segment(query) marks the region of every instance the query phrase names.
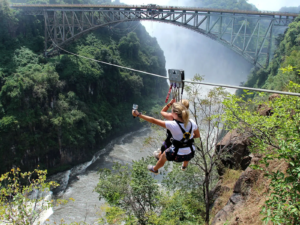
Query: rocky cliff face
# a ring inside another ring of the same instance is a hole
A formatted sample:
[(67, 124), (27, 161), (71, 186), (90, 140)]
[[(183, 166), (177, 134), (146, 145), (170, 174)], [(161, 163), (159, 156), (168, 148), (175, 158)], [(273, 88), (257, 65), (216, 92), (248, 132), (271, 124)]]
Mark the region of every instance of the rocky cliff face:
[[(269, 185), (269, 180), (266, 179), (264, 175), (266, 171), (286, 171), (288, 164), (282, 160), (270, 161), (270, 164), (268, 168), (263, 167), (265, 170), (253, 170), (249, 165), (259, 165), (263, 155), (250, 153), (249, 146), (251, 143), (250, 138), (251, 136), (244, 133), (240, 133), (236, 130), (233, 130), (225, 135), (221, 142), (218, 143), (219, 146), (224, 146), (230, 148), (230, 154), (222, 160), (222, 163), (218, 170), (220, 176), (220, 180), (212, 192), (214, 202), (211, 207), (211, 212), (214, 216), (210, 225), (214, 225), (233, 224), (231, 225), (247, 224), (251, 225), (256, 224), (263, 224), (263, 216), (261, 212), (270, 190)], [(257, 107), (257, 112), (262, 116), (272, 116), (272, 108), (267, 105), (261, 105)], [(238, 170), (244, 170), (235, 182), (233, 173), (237, 173)], [(270, 101), (281, 96), (274, 94), (269, 97)], [(228, 185), (228, 180), (232, 180), (231, 184)], [(270, 146), (270, 152), (272, 149)]]
[[(220, 181), (215, 189), (216, 190), (213, 194), (217, 197), (212, 207), (212, 211), (214, 210), (216, 213), (211, 222), (211, 225), (224, 225), (222, 224), (239, 225), (243, 224), (252, 225), (257, 224), (261, 225), (264, 224), (262, 220), (264, 216), (260, 213), (269, 193), (269, 181), (265, 178), (264, 173), (265, 171), (254, 170), (248, 167), (241, 175), (232, 187), (228, 187), (228, 185), (224, 185), (223, 179)], [(276, 170), (285, 171), (288, 166), (286, 162), (277, 160), (269, 163), (268, 171), (272, 171)], [(258, 155), (252, 155), (251, 165), (258, 164), (262, 156)], [(223, 199), (226, 194), (228, 195), (227, 201)]]
[[(211, 224), (214, 225), (223, 224), (230, 219), (233, 218), (233, 219), (235, 223), (233, 224), (239, 224), (240, 220), (240, 217), (235, 215), (235, 212), (244, 207), (244, 206), (248, 200), (251, 195), (251, 192), (253, 187), (256, 183), (260, 175), (260, 171), (254, 170), (249, 167), (241, 174), (241, 176), (240, 177), (235, 184), (233, 188), (232, 193), (228, 201), (224, 207), (216, 214)], [(221, 188), (222, 190), (222, 183), (219, 184)]]
[[(45, 58), (40, 55), (43, 50), (43, 44), (33, 43), (37, 35), (43, 41), (43, 36), (32, 31), (38, 31), (43, 34), (42, 24), (43, 18), (37, 17), (28, 22), (28, 27), (24, 21), (31, 20), (24, 16), (15, 17), (7, 15), (5, 19), (15, 21), (17, 26), (23, 29), (27, 27), (25, 34), (18, 30), (16, 39), (12, 38), (10, 34), (0, 34), (0, 50), (0, 174), (9, 171), (13, 167), (19, 167), (23, 170), (31, 170), (38, 167), (44, 169), (48, 169), (49, 173), (64, 170), (74, 165), (90, 159), (94, 152), (111, 139), (142, 126), (142, 125), (123, 113), (131, 109), (133, 103), (139, 104), (140, 108), (148, 112), (157, 105), (163, 104), (163, 98), (168, 87), (167, 81), (156, 77), (142, 76), (138, 73), (103, 64), (97, 63), (94, 60), (103, 61), (157, 74), (166, 75), (164, 55), (155, 38), (151, 37), (140, 23), (133, 21), (130, 25), (135, 27), (132, 32), (126, 23), (116, 26), (100, 28), (75, 40), (64, 47), (69, 51), (78, 55), (88, 57), (93, 60), (83, 59), (62, 51), (58, 56)], [(5, 18), (0, 12), (0, 20)], [(30, 41), (23, 37), (31, 37)], [(10, 15), (14, 15), (13, 10)]]

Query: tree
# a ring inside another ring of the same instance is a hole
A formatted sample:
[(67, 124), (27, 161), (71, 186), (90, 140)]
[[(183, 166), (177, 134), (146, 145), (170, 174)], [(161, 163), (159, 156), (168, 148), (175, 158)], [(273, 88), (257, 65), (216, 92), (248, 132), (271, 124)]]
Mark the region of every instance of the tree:
[(296, 7), (297, 6), (293, 7), (281, 7), (279, 11), (282, 12), (298, 13), (300, 12), (300, 6)]
[(137, 33), (131, 32), (128, 35), (121, 38), (119, 45), (120, 52), (131, 59), (135, 59), (139, 56), (138, 55), (140, 48), (140, 43), (139, 39), (136, 34)]
[[(193, 85), (187, 85), (186, 90), (188, 95), (188, 99), (190, 103), (190, 110), (199, 128), (200, 132), (199, 144), (199, 148), (195, 157), (194, 162), (198, 168), (199, 172), (203, 174), (204, 177), (198, 181), (202, 185), (203, 198), (205, 205), (206, 212), (205, 219), (206, 223), (210, 222), (209, 221), (209, 209), (211, 201), (209, 193), (212, 187), (215, 180), (213, 176), (215, 172), (216, 166), (219, 161), (224, 154), (224, 149), (219, 149), (216, 151), (217, 144), (222, 127), (221, 118), (224, 108), (222, 104), (223, 99), (229, 94), (221, 88), (214, 88), (208, 92), (207, 96), (202, 97), (201, 94), (200, 85), (191, 84)], [(197, 75), (193, 79), (193, 81), (201, 81), (203, 78)]]
[[(99, 193), (100, 199), (103, 198), (108, 202), (109, 206), (101, 207), (105, 214), (99, 221), (102, 224), (121, 224), (125, 221), (128, 224), (154, 224), (158, 225), (191, 224), (203, 224), (203, 206), (195, 194), (198, 191), (191, 191), (183, 188), (179, 190), (172, 182), (164, 182), (164, 187), (168, 183), (170, 184), (169, 188), (158, 191), (160, 187), (157, 183), (145, 168), (146, 164), (154, 159), (147, 158), (134, 162), (132, 168), (127, 165), (123, 166), (117, 163), (113, 166), (113, 171), (106, 169), (100, 171), (100, 180), (95, 190)], [(182, 171), (178, 168), (173, 173), (174, 177), (178, 176), (183, 177)], [(170, 179), (174, 180), (169, 176)]]
[[(8, 0), (0, 0), (0, 144), (0, 173), (6, 172), (14, 165), (24, 168), (35, 168), (38, 162), (42, 168), (49, 168), (50, 173), (69, 167), (71, 162), (76, 163), (87, 159), (96, 150), (95, 146), (103, 145), (103, 140), (108, 138), (112, 135), (124, 134), (128, 127), (135, 128), (139, 126), (129, 117), (124, 117), (124, 110), (131, 108), (132, 100), (140, 102), (143, 95), (143, 109), (150, 110), (153, 105), (163, 100), (157, 98), (157, 94), (162, 95), (164, 87), (168, 87), (166, 82), (157, 83), (155, 79), (142, 77), (138, 74), (129, 73), (123, 69), (98, 63), (94, 61), (66, 54), (45, 59), (40, 55), (44, 47), (44, 25), (42, 16), (32, 17), (22, 14), (21, 11), (10, 9)], [(144, 27), (138, 22), (127, 24), (121, 24), (99, 29), (65, 46), (70, 51), (79, 55), (145, 71), (155, 71), (161, 74), (165, 74), (165, 60), (163, 54), (156, 41), (152, 42)], [(121, 55), (119, 49), (120, 39), (125, 35), (128, 52), (133, 58), (127, 57), (127, 52)], [(159, 63), (153, 59), (154, 63), (150, 65), (150, 60), (152, 56), (158, 57)], [(74, 0), (75, 3), (92, 2), (88, 0)], [(117, 34), (114, 30), (123, 28), (122, 34)], [(63, 1), (50, 0), (50, 3)], [(64, 3), (72, 3), (73, 1), (67, 0)], [(105, 4), (112, 1), (104, 0)], [(130, 33), (133, 27), (134, 32)], [(70, 155), (74, 157), (64, 157)], [(115, 113), (106, 113), (111, 111)]]
[[(217, 148), (218, 141), (220, 140), (220, 134), (223, 128), (222, 119), (221, 115), (224, 113), (224, 106), (222, 103), (229, 93), (222, 88), (214, 88), (208, 91), (207, 95), (203, 95), (200, 84), (190, 84), (185, 87), (190, 105), (190, 111), (195, 120), (195, 121), (199, 128), (200, 132), (200, 139), (196, 142), (199, 147), (194, 159), (192, 162), (196, 167), (198, 171), (194, 177), (201, 186), (202, 188), (202, 197), (205, 203), (205, 220), (207, 224), (209, 221), (209, 211), (211, 200), (210, 192), (216, 181), (216, 167), (230, 150), (227, 146)], [(203, 80), (203, 76), (195, 75), (193, 81), (199, 82)], [(199, 176), (200, 173), (203, 177)]]
[(144, 167), (150, 159), (141, 159), (143, 160), (133, 162), (132, 171), (128, 165), (123, 166), (117, 163), (113, 166), (113, 171), (106, 169), (99, 171), (100, 177), (99, 182), (94, 190), (99, 194), (99, 198), (104, 199), (113, 207), (118, 207), (109, 209), (107, 212), (111, 213), (113, 212), (118, 214), (123, 211), (127, 212), (125, 220), (130, 221), (135, 219), (140, 224), (148, 224), (149, 216), (157, 210), (158, 204), (159, 192), (157, 183)]
[[(251, 141), (252, 151), (256, 150), (264, 156), (262, 163), (267, 169), (271, 160), (278, 160), (285, 161), (288, 166), (287, 171), (279, 171), (278, 169), (273, 171), (257, 166), (253, 167), (265, 171), (266, 175), (270, 180), (270, 185), (269, 196), (263, 211), (266, 215), (264, 219), (265, 222), (271, 221), (275, 224), (296, 224), (299, 222), (300, 212), (299, 204), (300, 198), (300, 131), (300, 101), (299, 97), (282, 95), (267, 102), (265, 94), (260, 94), (259, 98), (244, 100), (243, 97), (232, 96), (224, 101), (226, 108), (223, 117), (229, 127), (233, 129), (238, 129), (242, 132), (247, 133), (251, 136)], [(262, 105), (271, 108), (272, 116), (261, 116), (258, 111), (253, 110), (253, 106), (257, 106)], [(300, 85), (290, 82), (286, 89), (292, 92), (300, 93)], [(245, 96), (253, 93), (246, 92)]]
[(50, 188), (54, 188), (59, 185), (55, 182), (51, 181), (46, 183), (46, 177), (47, 171), (44, 171), (36, 169), (32, 172), (28, 172), (22, 173), (19, 168), (15, 168), (10, 171), (0, 176), (0, 222), (14, 224), (20, 224), (29, 225), (34, 223), (38, 219), (41, 212), (48, 209), (52, 206), (52, 202), (48, 199), (44, 197), (50, 190)]
[[(187, 224), (204, 224), (203, 215), (203, 204), (200, 203), (197, 198), (195, 198), (194, 192), (183, 192), (180, 190), (174, 191), (174, 186), (172, 190), (171, 188), (171, 193), (166, 193), (161, 196), (159, 200), (159, 205), (161, 206), (161, 210), (158, 214), (152, 213), (149, 219), (149, 224), (162, 225)], [(177, 174), (180, 174), (182, 172), (179, 170), (177, 170)]]

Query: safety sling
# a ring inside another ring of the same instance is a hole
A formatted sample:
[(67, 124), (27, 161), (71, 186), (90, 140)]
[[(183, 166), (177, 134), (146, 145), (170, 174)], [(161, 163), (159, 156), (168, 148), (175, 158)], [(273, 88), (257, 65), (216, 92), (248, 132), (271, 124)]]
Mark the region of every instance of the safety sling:
[[(167, 129), (166, 132), (166, 137), (165, 141), (164, 141), (162, 146), (161, 147), (161, 151), (162, 153), (172, 145), (172, 141), (171, 141), (173, 138), (171, 133), (170, 130)], [(175, 121), (175, 119), (172, 120)]]
[(189, 131), (190, 132), (187, 132), (182, 128), (177, 120), (175, 120), (178, 125), (180, 128), (183, 134), (183, 138), (180, 141), (172, 139), (172, 143), (174, 147), (175, 157), (176, 157), (179, 150), (179, 148), (181, 148), (190, 147), (191, 151), (194, 157), (194, 148), (193, 150), (194, 138), (190, 139), (192, 130), (192, 124), (191, 122), (191, 127)]

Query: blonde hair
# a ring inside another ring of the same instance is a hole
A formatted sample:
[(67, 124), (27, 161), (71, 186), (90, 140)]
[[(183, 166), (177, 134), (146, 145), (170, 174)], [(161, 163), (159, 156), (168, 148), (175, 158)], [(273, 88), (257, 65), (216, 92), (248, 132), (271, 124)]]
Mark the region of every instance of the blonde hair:
[(185, 99), (184, 99), (180, 101), (182, 102), (181, 103), (188, 109), (189, 109), (189, 101)]
[(189, 112), (187, 108), (186, 108), (184, 104), (180, 103), (174, 103), (172, 104), (173, 108), (173, 112), (177, 114), (178, 117), (182, 119), (184, 123), (184, 127), (186, 127), (189, 121)]

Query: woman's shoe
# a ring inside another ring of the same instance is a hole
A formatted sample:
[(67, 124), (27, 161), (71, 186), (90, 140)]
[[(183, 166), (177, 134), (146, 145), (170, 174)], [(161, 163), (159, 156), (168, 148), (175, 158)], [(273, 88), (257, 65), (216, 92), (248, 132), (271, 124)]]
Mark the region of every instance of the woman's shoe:
[(149, 171), (155, 174), (158, 174), (158, 170), (154, 170), (154, 166), (150, 165), (148, 165), (147, 168)]
[(185, 171), (187, 167), (181, 166), (181, 170), (184, 171)]

